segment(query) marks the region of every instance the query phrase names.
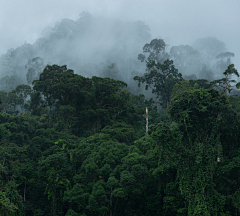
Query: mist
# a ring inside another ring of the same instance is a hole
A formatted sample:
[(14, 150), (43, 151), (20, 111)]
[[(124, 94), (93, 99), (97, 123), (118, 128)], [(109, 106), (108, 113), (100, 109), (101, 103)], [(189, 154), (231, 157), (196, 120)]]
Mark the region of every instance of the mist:
[[(0, 36), (2, 43), (0, 47), (0, 79), (9, 76), (16, 75), (15, 82), (12, 88), (17, 84), (28, 83), (26, 76), (30, 67), (29, 60), (37, 57), (42, 59), (42, 68), (48, 64), (66, 65), (76, 73), (87, 77), (96, 76), (107, 77), (112, 73), (112, 77), (127, 82), (132, 92), (138, 93), (143, 90), (132, 90), (137, 86), (132, 79), (134, 75), (142, 75), (145, 71), (146, 66), (144, 62), (140, 62), (137, 57), (145, 44), (156, 38), (162, 38), (168, 46), (166, 50), (174, 62), (175, 67), (187, 78), (199, 78), (212, 80), (220, 77), (227, 63), (234, 63), (236, 69), (240, 69), (240, 29), (235, 27), (240, 18), (237, 8), (240, 8), (240, 1), (195, 1), (185, 0), (180, 2), (176, 0), (170, 1), (138, 1), (138, 4), (134, 1), (81, 1), (81, 3), (74, 1), (69, 2), (65, 1), (58, 2), (53, 0), (49, 1), (40, 1), (35, 4), (26, 0), (21, 2), (15, 1), (2, 1), (0, 20)], [(215, 57), (224, 52), (234, 53), (234, 57), (223, 59), (222, 66), (219, 68), (220, 60)]]

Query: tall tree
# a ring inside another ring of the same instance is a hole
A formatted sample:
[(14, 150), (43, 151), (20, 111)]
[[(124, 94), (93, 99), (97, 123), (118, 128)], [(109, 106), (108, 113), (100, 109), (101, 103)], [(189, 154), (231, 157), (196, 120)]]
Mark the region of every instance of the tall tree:
[(8, 92), (14, 90), (16, 87), (17, 86), (21, 84), (22, 82), (20, 78), (21, 77), (19, 77), (16, 75), (10, 75), (12, 76), (7, 75), (3, 77), (0, 80), (0, 84), (2, 87), (2, 89)]
[(148, 43), (144, 45), (143, 49), (143, 53), (144, 53), (148, 54), (148, 58), (147, 56), (143, 54), (139, 54), (138, 57), (138, 59), (142, 62), (146, 60), (147, 61), (154, 61), (163, 63), (163, 61), (167, 59), (169, 56), (169, 55), (166, 51), (166, 45), (163, 39), (153, 39), (148, 45)]
[(13, 93), (17, 95), (19, 100), (18, 99), (19, 103), (18, 103), (21, 107), (21, 111), (23, 112), (25, 111), (26, 99), (29, 97), (30, 100), (30, 97), (32, 90), (30, 86), (29, 85), (21, 84), (22, 85), (18, 85), (15, 90), (14, 90), (10, 93)]
[[(220, 90), (222, 94), (226, 94), (230, 95), (232, 90), (234, 90), (234, 86), (231, 84), (236, 83), (236, 80), (233, 80), (231, 79), (232, 75), (239, 77), (239, 75), (238, 71), (234, 68), (234, 64), (230, 64), (227, 68), (223, 73), (223, 75), (226, 77), (216, 80), (215, 80), (211, 82), (216, 88)], [(238, 83), (237, 83), (235, 87), (238, 89), (240, 88), (240, 82)]]
[(46, 65), (45, 66), (43, 58), (39, 57), (34, 57), (36, 58), (29, 59), (27, 65), (26, 63), (25, 67), (28, 71), (26, 75), (28, 84), (32, 84), (33, 80), (35, 80), (39, 79), (40, 73), (42, 73), (42, 72)]
[(104, 77), (109, 78), (117, 80), (123, 80), (123, 79), (120, 74), (117, 66), (115, 63), (110, 63), (112, 64), (107, 64), (104, 66), (103, 67), (102, 71), (100, 72), (100, 76), (106, 78)]
[(173, 46), (170, 51), (170, 57), (174, 62), (175, 67), (179, 70), (179, 72), (183, 74), (184, 75), (197, 74), (197, 73), (201, 68), (202, 62), (200, 53), (192, 47), (188, 45), (181, 45), (179, 46)]
[(147, 62), (147, 68), (149, 72), (150, 73), (146, 73), (142, 76), (141, 77), (137, 76), (134, 77), (134, 80), (138, 81), (138, 84), (140, 87), (141, 83), (146, 83), (146, 87), (145, 85), (146, 91), (149, 87), (152, 88), (152, 93), (156, 94), (158, 99), (160, 100), (160, 104), (165, 108), (167, 108), (170, 104), (173, 86), (177, 83), (179, 83), (182, 79), (182, 74), (177, 72), (179, 71), (174, 67), (173, 63), (174, 62), (170, 60), (166, 60), (162, 63), (158, 62), (152, 61)]
[(216, 71), (215, 76), (218, 77), (222, 74), (222, 72), (226, 70), (229, 65), (232, 64), (231, 59), (233, 56), (234, 58), (234, 53), (230, 52), (223, 52), (219, 54), (216, 57), (217, 61), (218, 60), (214, 66), (216, 67)]
[(176, 96), (173, 100), (168, 110), (171, 117), (177, 124), (173, 127), (169, 127), (168, 125), (161, 123), (157, 126), (153, 126), (150, 130), (151, 136), (158, 142), (160, 159), (159, 163), (162, 170), (167, 170), (172, 167), (177, 168), (177, 179), (179, 179), (179, 187), (181, 192), (188, 202), (188, 215), (217, 215), (223, 213), (223, 209), (225, 202), (224, 196), (220, 194), (214, 184), (215, 172), (219, 159), (221, 160), (222, 150), (221, 142), (225, 135), (222, 132), (221, 128), (225, 123), (233, 121), (236, 117), (230, 105), (226, 96), (221, 96), (217, 90), (211, 89), (196, 89), (194, 90), (186, 91)]
[(225, 43), (221, 41), (214, 37), (208, 37), (204, 38), (201, 38), (196, 40), (193, 44), (193, 48), (199, 52), (204, 63), (206, 64), (207, 68), (211, 68), (213, 61), (215, 61), (217, 55), (218, 55), (223, 52), (225, 52), (227, 51)]

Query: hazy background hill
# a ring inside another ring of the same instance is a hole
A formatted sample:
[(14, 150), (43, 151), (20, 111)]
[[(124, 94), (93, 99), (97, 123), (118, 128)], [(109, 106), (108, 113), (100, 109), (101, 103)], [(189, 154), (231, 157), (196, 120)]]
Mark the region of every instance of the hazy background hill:
[(43, 36), (37, 40), (34, 44), (30, 44), (26, 43), (15, 49), (9, 49), (8, 52), (0, 57), (0, 66), (1, 76), (3, 77), (7, 75), (17, 75), (26, 84), (26, 80), (27, 68), (25, 68), (29, 59), (37, 57), (43, 58), (45, 64), (53, 64), (66, 65), (77, 73), (86, 76), (99, 75), (104, 74), (104, 68), (110, 66), (114, 63), (120, 72), (122, 79), (126, 81), (134, 70), (142, 70), (144, 66), (137, 59), (137, 55), (141, 52), (143, 45), (151, 40), (151, 36), (149, 32), (149, 27), (143, 22), (123, 22), (119, 20), (100, 18), (94, 18), (90, 13), (83, 12), (77, 20), (64, 19), (56, 23), (53, 28), (49, 27), (43, 31)]
[[(47, 64), (67, 65), (68, 68), (72, 69), (78, 74), (88, 77), (97, 76), (108, 77), (124, 81), (128, 84), (129, 90), (136, 94), (144, 92), (143, 88), (139, 89), (133, 79), (134, 75), (141, 75), (145, 73), (146, 63), (138, 60), (138, 54), (142, 53), (144, 45), (152, 40), (149, 26), (142, 21), (124, 21), (116, 19), (100, 17), (95, 17), (87, 12), (82, 12), (77, 20), (63, 19), (58, 22), (52, 27), (46, 27), (43, 31), (41, 37), (36, 40), (33, 44), (26, 43), (14, 49), (9, 49), (6, 54), (0, 55), (0, 84), (2, 89), (6, 91), (10, 91), (20, 84), (31, 84), (34, 79), (38, 79), (39, 75)], [(185, 79), (205, 79), (212, 80), (221, 77), (222, 73), (232, 61), (234, 54), (226, 51), (228, 51), (225, 43), (214, 37), (207, 37), (198, 39), (192, 44), (178, 45), (173, 46), (166, 41), (166, 47), (165, 51), (174, 62), (175, 67), (184, 75)]]

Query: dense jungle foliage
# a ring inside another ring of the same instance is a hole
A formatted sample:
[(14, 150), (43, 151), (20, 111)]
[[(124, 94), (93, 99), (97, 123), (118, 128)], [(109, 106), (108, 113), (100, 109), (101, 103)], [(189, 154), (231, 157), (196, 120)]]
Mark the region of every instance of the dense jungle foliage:
[[(240, 194), (239, 177), (240, 165), (239, 130), (240, 126), (239, 109), (239, 96), (230, 96), (231, 88), (227, 76), (238, 73), (231, 64), (224, 73), (225, 86), (221, 85), (219, 80), (209, 83), (208, 88), (200, 87), (202, 80), (189, 81), (183, 80), (171, 62), (167, 60), (156, 66), (142, 77), (135, 77), (145, 83), (143, 79), (163, 75), (165, 71), (169, 71), (164, 83), (171, 83), (170, 87), (171, 101), (165, 114), (159, 114), (152, 100), (146, 100), (144, 95), (133, 95), (126, 88), (126, 83), (115, 79), (97, 77), (87, 78), (76, 74), (65, 66), (47, 65), (38, 79), (33, 82), (33, 88), (23, 84), (8, 93), (1, 91), (0, 135), (1, 139), (1, 176), (0, 207), (1, 215), (54, 215), (80, 215), (218, 215), (239, 215)], [(145, 108), (148, 107), (150, 128), (146, 134), (145, 127)], [(158, 81), (152, 81), (154, 85), (153, 90), (161, 94), (158, 90)], [(217, 89), (220, 85), (223, 89)]]
[[(81, 75), (61, 64), (46, 64), (39, 53), (53, 52), (49, 45), (53, 37), (57, 48), (69, 27), (80, 37), (86, 37), (78, 30), (78, 26), (84, 29), (92, 23), (101, 22), (86, 15), (76, 22), (65, 20), (60, 23), (48, 34), (48, 38), (39, 39), (34, 46), (26, 45), (0, 58), (1, 70), (14, 73), (0, 78), (0, 110), (0, 215), (13, 216), (145, 216), (160, 215), (164, 216), (209, 215), (223, 216), (240, 215), (240, 111), (239, 84), (235, 79), (240, 76), (231, 61), (234, 54), (227, 51), (223, 43), (214, 38), (199, 39), (191, 46), (173, 46), (168, 52), (166, 43), (161, 39), (154, 39), (143, 46), (143, 53), (137, 56), (146, 69), (145, 73), (135, 71), (130, 67), (141, 68), (136, 61), (124, 60), (127, 48), (116, 53), (105, 51), (113, 59), (102, 66), (99, 76), (86, 76), (86, 71)], [(146, 26), (141, 23), (129, 24), (129, 28), (137, 31), (140, 39), (149, 39)], [(24, 82), (16, 71), (27, 70)], [(146, 133), (146, 107), (148, 107), (148, 116), (149, 128)], [(73, 43), (75, 37), (69, 33), (67, 39)], [(80, 63), (68, 57), (76, 68)], [(21, 51), (25, 49), (31, 50), (21, 57)], [(120, 73), (126, 69), (134, 71), (131, 73)], [(119, 57), (117, 64), (113, 63), (115, 56)], [(61, 62), (66, 58), (61, 52)], [(121, 37), (122, 44), (126, 37)], [(190, 71), (198, 71), (197, 75)]]

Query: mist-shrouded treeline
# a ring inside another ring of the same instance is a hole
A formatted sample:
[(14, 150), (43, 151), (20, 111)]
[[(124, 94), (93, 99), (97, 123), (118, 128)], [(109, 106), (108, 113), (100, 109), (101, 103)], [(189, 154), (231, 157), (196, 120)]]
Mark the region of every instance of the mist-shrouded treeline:
[(29, 68), (26, 66), (29, 60), (38, 57), (43, 59), (45, 65), (50, 64), (54, 64), (67, 65), (79, 74), (90, 77), (94, 75), (105, 76), (109, 76), (107, 71), (109, 67), (115, 67), (115, 72), (119, 72), (116, 77), (125, 81), (131, 78), (131, 71), (140, 71), (145, 67), (137, 61), (137, 56), (144, 44), (151, 40), (148, 26), (141, 21), (133, 22), (123, 22), (119, 20), (107, 19), (100, 17), (96, 18), (88, 13), (84, 12), (80, 14), (79, 19), (75, 21), (67, 19), (64, 19), (57, 23), (51, 28), (46, 28), (43, 32), (43, 36), (37, 40), (34, 44), (25, 44), (15, 49), (10, 49), (6, 54), (1, 56), (0, 63), (0, 69), (2, 77), (14, 75), (18, 76), (18, 82), (27, 83), (26, 76)]
[(51, 28), (44, 29), (43, 36), (33, 44), (25, 44), (15, 49), (11, 49), (0, 57), (0, 198), (0, 215), (13, 216), (150, 216), (187, 216), (206, 215), (223, 216), (240, 215), (240, 105), (239, 92), (240, 84), (235, 78), (240, 76), (232, 61), (234, 53), (228, 51), (224, 43), (213, 37), (199, 38), (191, 45), (169, 46), (160, 38), (151, 38), (149, 27), (142, 22), (125, 22), (100, 17), (96, 18), (84, 11), (77, 21), (64, 19)]
[[(145, 64), (137, 59), (138, 54), (142, 52), (144, 45), (152, 40), (149, 27), (145, 23), (140, 21), (134, 22), (128, 22), (100, 17), (94, 17), (90, 14), (86, 12), (82, 12), (77, 20), (64, 19), (56, 23), (54, 27), (48, 27), (43, 31), (42, 36), (33, 44), (26, 43), (15, 49), (9, 49), (6, 54), (0, 56), (0, 84), (2, 89), (6, 91), (13, 90), (18, 84), (32, 84), (33, 79), (38, 79), (40, 73), (47, 64), (51, 64), (66, 65), (77, 73), (88, 77), (97, 76), (114, 78), (127, 82), (129, 90), (134, 93), (143, 92), (139, 88), (136, 92), (136, 84), (133, 80), (133, 76), (145, 74)], [(207, 79), (211, 81), (220, 77), (222, 73), (231, 62), (231, 59), (235, 54), (228, 51), (224, 43), (213, 37), (206, 37), (208, 38), (197, 39), (192, 45), (166, 46), (165, 51), (168, 55), (168, 58), (173, 60), (175, 66), (186, 79)]]

